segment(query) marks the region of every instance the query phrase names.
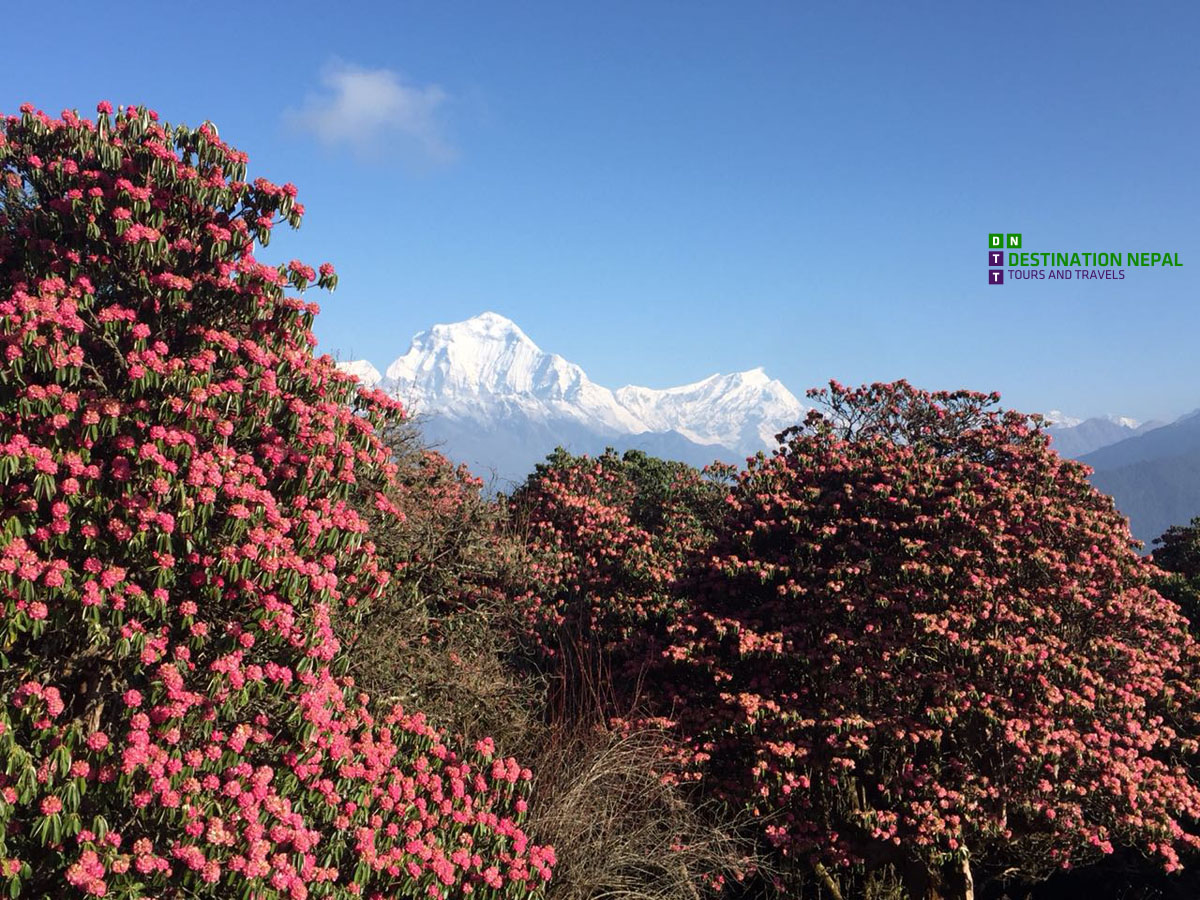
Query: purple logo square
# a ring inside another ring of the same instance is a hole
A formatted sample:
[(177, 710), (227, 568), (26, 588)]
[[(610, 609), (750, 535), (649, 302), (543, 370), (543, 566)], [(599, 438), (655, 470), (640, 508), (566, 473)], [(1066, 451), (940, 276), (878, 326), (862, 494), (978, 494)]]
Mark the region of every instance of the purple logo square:
[(1004, 266), (1004, 255), (1003, 251), (989, 251), (989, 266)]
[(989, 284), (1004, 284), (1004, 269), (989, 269)]

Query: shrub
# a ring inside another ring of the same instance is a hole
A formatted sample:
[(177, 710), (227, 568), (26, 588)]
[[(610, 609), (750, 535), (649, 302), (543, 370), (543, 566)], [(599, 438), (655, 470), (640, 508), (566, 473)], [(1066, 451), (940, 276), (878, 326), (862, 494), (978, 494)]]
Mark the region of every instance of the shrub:
[(537, 469), (508, 502), (508, 532), (523, 541), (528, 557), (511, 590), (521, 614), (528, 663), (551, 680), (546, 707), (525, 751), (537, 774), (530, 801), (530, 830), (561, 850), (550, 897), (574, 900), (590, 897), (687, 898), (718, 894), (753, 865), (753, 849), (719, 805), (698, 803), (679, 774), (674, 738), (630, 712), (637, 709), (643, 673), (687, 608), (687, 595), (678, 589), (693, 556), (709, 545), (723, 505), (722, 467), (705, 474), (680, 463), (656, 459), (637, 451), (591, 458), (558, 451)]
[(627, 712), (634, 702), (646, 664), (665, 646), (669, 630), (687, 608), (687, 598), (676, 588), (691, 559), (712, 540), (714, 523), (721, 513), (720, 467), (711, 478), (685, 464), (660, 460), (632, 450), (621, 456), (611, 449), (600, 457), (574, 456), (561, 449), (547, 459), (511, 498), (513, 526), (524, 533), (531, 558), (528, 578), (518, 598), (526, 617), (535, 658), (557, 679), (561, 704), (576, 707), (570, 718), (587, 709), (603, 716)]
[(814, 395), (827, 404), (773, 454), (753, 460), (728, 498), (728, 517), (706, 578), (653, 683), (662, 687), (661, 708), (677, 719), (707, 789), (753, 811), (779, 861), (814, 862), (845, 872), (893, 867), (914, 897), (968, 895), (974, 874), (1006, 870), (1033, 879), (1129, 845), (1154, 855), (1169, 869), (1177, 868), (1180, 845), (1195, 845), (1200, 796), (1182, 761), (1195, 748), (1195, 647), (1176, 608), (1150, 589), (1151, 566), (1137, 555), (1123, 518), (1086, 481), (1086, 469), (1051, 452), (1036, 419), (993, 409), (996, 395), (920, 392), (901, 382), (852, 390), (836, 385)]
[(95, 123), (67, 111), (56, 121), (29, 107), (0, 122), (0, 607), (0, 862), (11, 893), (41, 896), (69, 885), (91, 895), (132, 896), (525, 896), (548, 878), (553, 852), (530, 843), (519, 825), (528, 770), (495, 755), (488, 741), (458, 753), (418, 713), (374, 709), (344, 674), (347, 661), (333, 628), (378, 594), (389, 576), (348, 498), (359, 478), (389, 478), (388, 452), (372, 431), (400, 416), (396, 404), (358, 390), (327, 358), (312, 357), (314, 306), (284, 292), (335, 285), (332, 267), (262, 265), (252, 254), (280, 220), (297, 227), (303, 213), (292, 186), (245, 180), (246, 157), (220, 140), (212, 126), (170, 128), (145, 109), (112, 110), (102, 103)]

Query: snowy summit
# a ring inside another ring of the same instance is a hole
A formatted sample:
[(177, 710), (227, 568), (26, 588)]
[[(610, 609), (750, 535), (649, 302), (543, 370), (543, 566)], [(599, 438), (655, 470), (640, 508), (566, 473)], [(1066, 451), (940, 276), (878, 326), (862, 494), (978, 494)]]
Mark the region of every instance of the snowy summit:
[(463, 321), (436, 325), (414, 337), (407, 351), (386, 367), (382, 377), (370, 362), (361, 360), (339, 364), (341, 368), (401, 399), (409, 410), (425, 419), (427, 430), (445, 438), (447, 452), (469, 461), (491, 465), (486, 446), (460, 447), (465, 435), (493, 433), (504, 427), (504, 444), (511, 447), (523, 432), (530, 466), (559, 444), (587, 453), (609, 444), (618, 446), (638, 444), (666, 455), (709, 462), (718, 457), (735, 461), (774, 444), (774, 434), (803, 420), (808, 410), (782, 383), (769, 377), (761, 368), (726, 375), (716, 374), (695, 383), (660, 390), (632, 385), (613, 391), (592, 381), (582, 368), (559, 355), (542, 350), (516, 323), (492, 311)]

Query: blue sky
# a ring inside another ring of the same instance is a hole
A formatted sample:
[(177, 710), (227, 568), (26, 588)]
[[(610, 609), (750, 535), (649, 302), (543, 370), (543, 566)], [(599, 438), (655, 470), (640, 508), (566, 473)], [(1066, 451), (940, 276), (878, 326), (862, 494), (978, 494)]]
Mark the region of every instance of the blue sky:
[[(1200, 5), (1189, 3), (458, 3), (21, 4), (6, 11), (0, 111), (28, 101), (53, 113), (67, 106), (90, 112), (100, 99), (151, 105), (171, 122), (216, 121), (224, 138), (250, 154), (252, 173), (298, 184), (309, 214), (300, 232), (274, 242), (261, 256), (335, 262), (342, 280), (317, 321), (321, 349), (386, 365), (423, 328), (491, 309), (513, 318), (542, 346), (578, 363), (600, 384), (661, 387), (761, 365), (797, 393), (833, 378), (853, 383), (904, 377), (924, 387), (999, 390), (1014, 408), (1166, 418), (1200, 406), (1200, 182), (1195, 152), (1200, 143)], [(1142, 250), (1178, 252), (1182, 268), (1126, 269), (1126, 280), (987, 284), (986, 236), (995, 231), (1021, 231), (1028, 250)]]

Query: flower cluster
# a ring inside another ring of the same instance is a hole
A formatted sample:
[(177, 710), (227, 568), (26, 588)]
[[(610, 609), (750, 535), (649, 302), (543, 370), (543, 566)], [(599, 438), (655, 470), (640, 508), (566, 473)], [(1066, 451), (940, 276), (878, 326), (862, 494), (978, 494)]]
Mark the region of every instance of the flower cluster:
[(253, 255), (279, 221), (298, 227), (303, 211), (293, 186), (246, 180), (246, 156), (221, 141), (211, 126), (171, 128), (146, 109), (102, 106), (95, 122), (68, 112), (56, 120), (29, 107), (0, 121), (0, 666), (0, 873), (11, 889), (39, 896), (66, 883), (87, 895), (304, 897), (309, 896), (529, 897), (549, 878), (554, 852), (531, 842), (520, 826), (529, 772), (480, 748), (458, 752), (418, 714), (376, 709), (346, 674), (347, 657), (339, 639), (391, 575), (366, 538), (367, 523), (351, 499), (358, 482), (392, 478), (395, 466), (375, 430), (403, 417), (398, 404), (359, 388), (326, 357), (313, 357), (315, 305), (285, 291), (336, 285), (332, 266), (260, 264)]
[(1196, 648), (1177, 609), (1149, 587), (1154, 568), (1138, 555), (1124, 519), (1087, 481), (1087, 468), (1053, 454), (1037, 420), (992, 409), (994, 395), (920, 392), (902, 382), (817, 394), (829, 407), (792, 432), (773, 455), (752, 460), (730, 493), (721, 537), (703, 568), (693, 606), (651, 682), (691, 747), (696, 778), (764, 821), (764, 835), (780, 856), (843, 865), (919, 867), (935, 874), (968, 858), (1016, 867), (1031, 877), (1128, 846), (1156, 854), (1168, 870), (1179, 867), (1178, 850), (1200, 844), (1194, 830), (1200, 795), (1184, 764), (1196, 747)]
[(512, 498), (513, 515), (527, 528), (530, 560), (526, 585), (516, 598), (524, 613), (535, 652), (543, 665), (555, 670), (582, 665), (601, 667), (588, 673), (612, 678), (614, 688), (634, 687), (649, 660), (654, 658), (688, 606), (686, 591), (680, 590), (688, 562), (712, 540), (723, 494), (717, 480), (681, 463), (664, 462), (633, 450), (621, 456), (612, 451), (595, 458), (558, 451), (542, 464)]

